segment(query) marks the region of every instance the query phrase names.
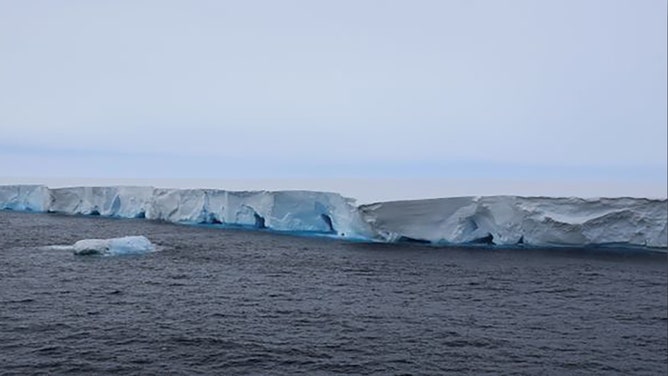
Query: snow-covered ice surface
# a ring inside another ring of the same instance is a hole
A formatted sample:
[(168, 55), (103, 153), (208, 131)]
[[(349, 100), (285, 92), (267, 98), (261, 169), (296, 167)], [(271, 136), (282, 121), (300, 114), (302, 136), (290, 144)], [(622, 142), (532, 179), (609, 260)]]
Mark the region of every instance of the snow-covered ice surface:
[(113, 186), (109, 187), (78, 187), (51, 189), (44, 186), (11, 185), (0, 187), (0, 209), (47, 212), (161, 220), (178, 223), (201, 224), (265, 229), (284, 232), (322, 234), (328, 236), (381, 242), (412, 241), (436, 244), (491, 244), (505, 246), (591, 246), (608, 245), (665, 249), (668, 245), (668, 201), (632, 198), (605, 198), (591, 199), (505, 196), (469, 197), (383, 202), (357, 207), (354, 200), (335, 193), (308, 191), (253, 191), (239, 192), (209, 189), (167, 189), (148, 187)]

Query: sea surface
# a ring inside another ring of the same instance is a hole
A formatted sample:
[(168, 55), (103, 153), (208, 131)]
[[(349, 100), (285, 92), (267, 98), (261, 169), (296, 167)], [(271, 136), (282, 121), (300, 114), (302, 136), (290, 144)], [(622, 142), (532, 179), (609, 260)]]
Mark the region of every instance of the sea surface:
[[(318, 238), (304, 238), (261, 232), (178, 225), (151, 221), (11, 212), (0, 212), (0, 374), (93, 374), (350, 375), (482, 375), (665, 375), (668, 371), (668, 260), (666, 254), (623, 250), (514, 250), (439, 248), (415, 245), (391, 245), (356, 243)], [(66, 245), (85, 238), (105, 238), (143, 234), (163, 249), (146, 255), (106, 257), (74, 256), (71, 252), (46, 248), (51, 245)]]

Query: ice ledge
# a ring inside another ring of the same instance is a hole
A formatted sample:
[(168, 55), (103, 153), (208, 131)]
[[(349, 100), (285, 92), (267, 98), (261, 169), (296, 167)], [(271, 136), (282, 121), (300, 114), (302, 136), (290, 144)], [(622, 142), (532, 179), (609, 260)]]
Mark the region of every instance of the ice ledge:
[(208, 189), (165, 189), (149, 187), (78, 187), (51, 189), (38, 185), (0, 185), (0, 209), (162, 220), (171, 222), (255, 228), (303, 234), (308, 233), (344, 238), (388, 242), (412, 242), (455, 245), (546, 246), (569, 246), (580, 247), (610, 245), (666, 249), (668, 245), (668, 201), (636, 198), (603, 198), (593, 199), (503, 196), (464, 197), (385, 202), (356, 207), (353, 200), (335, 193), (306, 191), (260, 191), (238, 192)]

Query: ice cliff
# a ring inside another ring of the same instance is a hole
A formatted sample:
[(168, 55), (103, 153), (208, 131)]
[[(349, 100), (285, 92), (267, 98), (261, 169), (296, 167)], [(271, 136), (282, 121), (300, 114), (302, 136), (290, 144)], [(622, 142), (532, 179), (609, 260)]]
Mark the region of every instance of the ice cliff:
[(349, 238), (367, 239), (373, 236), (373, 232), (361, 218), (352, 199), (345, 198), (335, 193), (303, 191), (283, 191), (271, 192), (263, 191), (241, 192), (207, 189), (165, 189), (149, 187), (73, 187), (52, 189), (42, 186), (8, 185), (0, 187), (0, 209), (92, 215), (127, 218), (144, 218), (178, 223), (205, 224), (266, 229), (277, 231), (319, 233)]
[(666, 248), (668, 241), (668, 201), (630, 198), (607, 198), (591, 199), (501, 196), (467, 197), (388, 202), (360, 206), (359, 211), (364, 220), (370, 224), (377, 236), (388, 241), (411, 241), (444, 244), (486, 244), (509, 245), (560, 246), (620, 245)]
[(36, 185), (14, 185), (4, 186), (0, 185), (0, 210), (4, 209), (22, 211), (32, 211), (43, 212), (49, 210), (51, 200), (50, 191), (47, 187)]
[(377, 203), (357, 207), (352, 200), (335, 193), (304, 191), (263, 191), (241, 192), (207, 189), (166, 189), (147, 187), (78, 187), (53, 189), (43, 186), (10, 185), (0, 187), (0, 209), (149, 219), (183, 223), (249, 227), (297, 233), (310, 233), (373, 241), (397, 242), (404, 241), (438, 244), (491, 244), (507, 246), (581, 246), (614, 245), (660, 248), (668, 247), (668, 201), (630, 198), (609, 198), (591, 199), (501, 196), (448, 198)]

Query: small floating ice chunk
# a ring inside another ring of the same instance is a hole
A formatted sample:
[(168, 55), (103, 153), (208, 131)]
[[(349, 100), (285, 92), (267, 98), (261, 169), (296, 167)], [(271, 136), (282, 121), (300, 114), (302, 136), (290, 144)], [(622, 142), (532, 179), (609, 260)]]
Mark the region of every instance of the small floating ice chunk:
[(125, 237), (106, 239), (85, 239), (76, 242), (73, 247), (73, 251), (75, 255), (118, 255), (141, 254), (155, 251), (156, 247), (144, 236), (129, 236)]

